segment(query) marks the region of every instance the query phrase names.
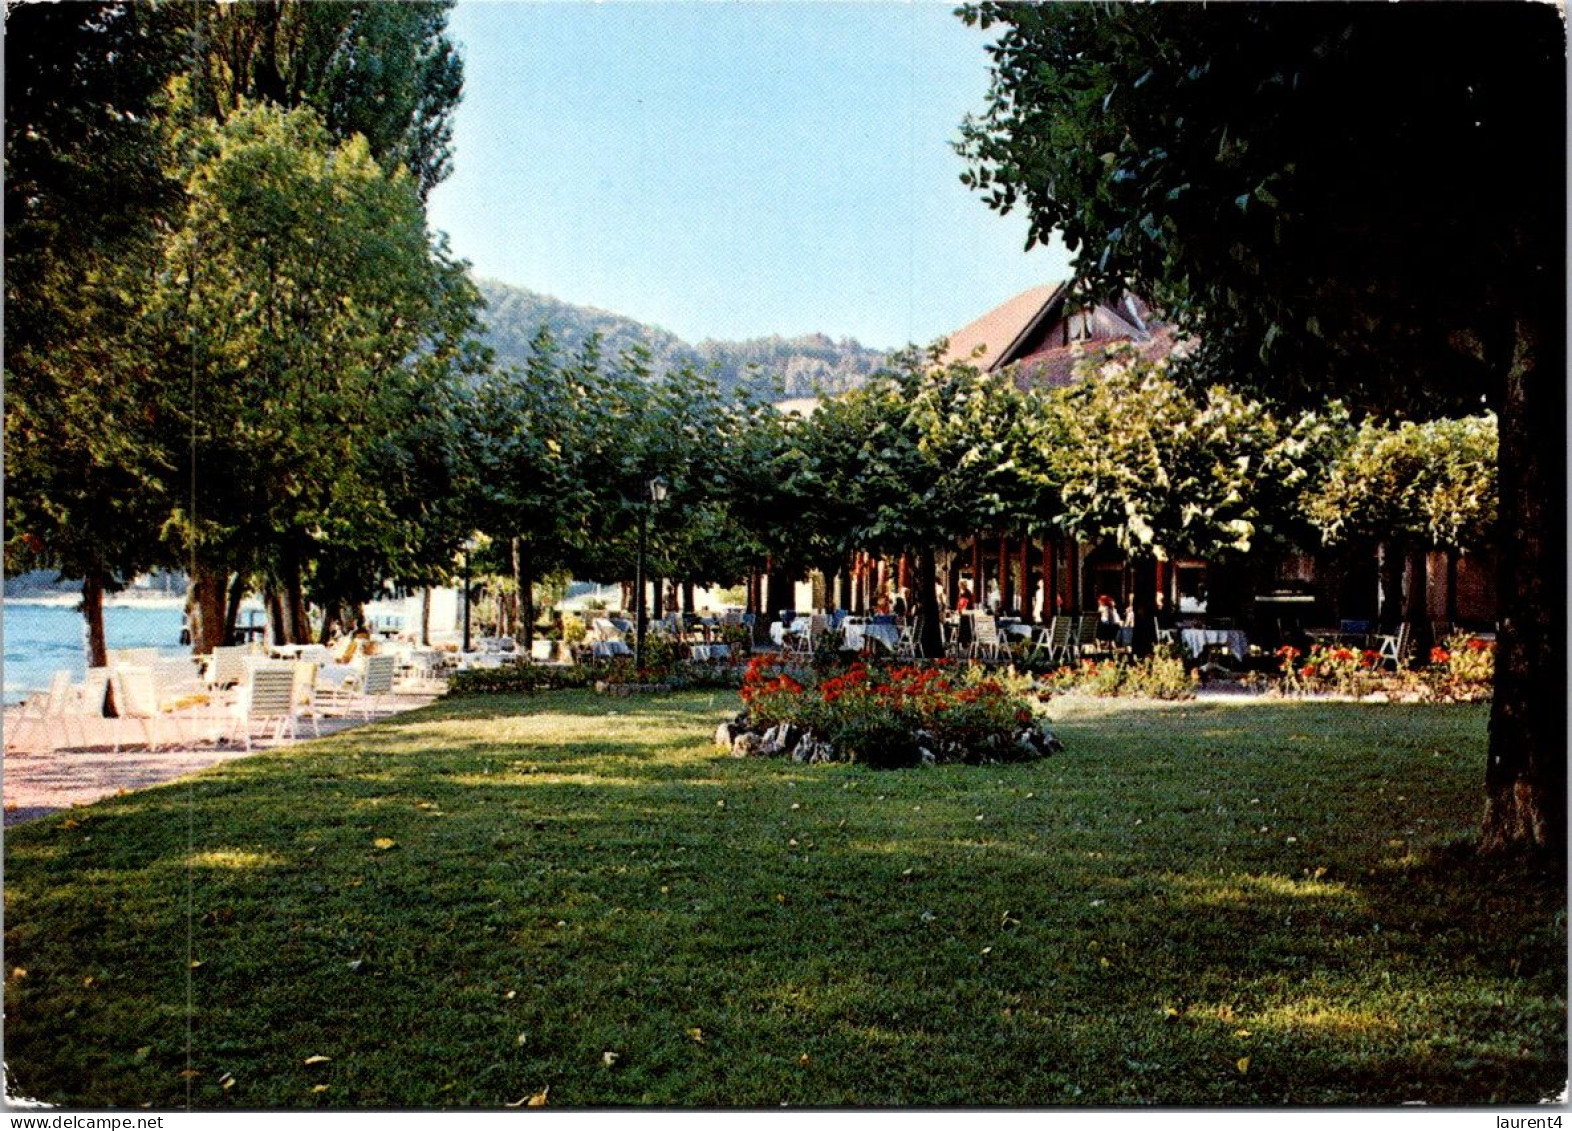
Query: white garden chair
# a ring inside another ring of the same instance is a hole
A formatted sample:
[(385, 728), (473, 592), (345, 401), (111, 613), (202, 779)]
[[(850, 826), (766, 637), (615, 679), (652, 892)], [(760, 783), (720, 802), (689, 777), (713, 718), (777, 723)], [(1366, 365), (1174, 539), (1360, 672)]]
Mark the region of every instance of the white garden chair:
[(258, 665), (253, 668), (232, 711), (233, 727), (231, 734), (242, 734), (247, 753), (252, 750), (252, 733), (260, 725), (272, 725), (272, 738), (282, 740), (286, 728), (294, 738), (294, 698), (295, 670), (293, 664), (279, 663)]
[(42, 733), (42, 749), (53, 751), (55, 745), (51, 731), (56, 722), (63, 723), (72, 691), (72, 684), (69, 672), (62, 670), (53, 674), (48, 692), (31, 697), (23, 704), (6, 736), (6, 750), (24, 750), (22, 736), (30, 731)]
[(1001, 662), (1012, 657), (1010, 645), (1000, 632), (997, 620), (990, 616), (979, 615), (973, 618), (973, 638), (971, 650), (971, 657), (979, 659), (989, 658)]

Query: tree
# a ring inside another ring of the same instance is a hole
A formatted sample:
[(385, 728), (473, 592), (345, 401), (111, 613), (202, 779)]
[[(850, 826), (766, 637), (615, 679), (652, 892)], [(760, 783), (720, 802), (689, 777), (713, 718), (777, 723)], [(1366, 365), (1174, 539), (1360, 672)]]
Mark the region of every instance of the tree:
[(90, 666), (106, 664), (101, 597), (159, 561), (157, 538), (165, 492), (175, 486), (177, 470), (150, 452), (146, 406), (136, 392), (144, 360), (123, 349), (137, 304), (125, 285), (153, 261), (152, 223), (174, 196), (160, 166), (150, 116), (166, 72), (156, 61), (170, 56), (176, 43), (163, 12), (141, 5), (77, 4), (27, 6), (7, 14), (5, 91), (6, 563), (10, 570), (49, 566), (82, 581)]
[[(450, 168), (450, 119), (461, 89), (461, 64), (443, 32), (450, 3), (318, 4), (283, 2), (233, 5), (86, 3), (26, 6), (8, 14), (6, 103), (7, 559), (12, 566), (46, 564), (83, 578), (91, 663), (103, 664), (101, 593), (153, 564), (174, 564), (158, 536), (194, 474), (188, 454), (155, 418), (164, 399), (151, 383), (163, 343), (138, 330), (157, 271), (161, 241), (184, 207), (180, 179), (170, 176), (161, 139), (168, 108), (163, 94), (171, 79), (196, 74), (195, 100), (213, 114), (228, 117), (256, 98), (316, 106), (340, 139), (359, 132), (386, 169), (410, 168), (422, 197)], [(225, 580), (198, 571), (193, 583), (210, 629), (220, 620)], [(202, 478), (220, 478), (235, 469), (207, 467)]]
[(1128, 347), (1111, 350), (1079, 370), (1080, 381), (1045, 395), (1041, 411), (1023, 416), (1028, 451), (1021, 458), (1061, 495), (1061, 525), (1086, 536), (1112, 536), (1136, 567), (1134, 650), (1145, 655), (1153, 649), (1157, 563), (1187, 553), (1202, 555), (1244, 554), (1260, 544), (1291, 540), (1297, 498), (1307, 484), (1317, 481), (1343, 432), (1339, 410), (1321, 416), (1305, 412), (1284, 423), (1260, 403), (1218, 386), (1196, 392), (1168, 376), (1165, 362), (1148, 360)]
[[(1451, 554), (1488, 547), (1497, 522), (1498, 431), (1496, 418), (1487, 412), (1481, 416), (1392, 425), (1367, 418), (1339, 451), (1322, 483), (1305, 499), (1305, 511), (1327, 545), (1345, 543), (1385, 545), (1383, 588), (1392, 606), (1382, 611), (1385, 620), (1417, 620), (1415, 638), (1422, 650), (1430, 644), (1429, 626), (1423, 614), (1424, 550), (1437, 548)], [(1398, 600), (1405, 558), (1415, 583), (1404, 609)]]
[(495, 371), (476, 390), (469, 430), (474, 451), (475, 475), (472, 506), (475, 526), (508, 549), (520, 604), (520, 624), (526, 652), (533, 638), (533, 579), (570, 564), (594, 506), (594, 449), (590, 440), (591, 416), (605, 405), (605, 384), (600, 373), (598, 348), (593, 341), (566, 365), (551, 334), (543, 327), (536, 335), (526, 368)]
[(344, 140), (359, 133), (388, 172), (404, 167), (414, 179), (422, 199), (452, 171), (452, 116), (462, 92), (462, 62), (444, 31), (453, 0), (389, 3), (361, 0), (321, 3), (298, 0), (246, 0), (226, 5), (190, 5), (189, 10), (197, 43), (194, 86), (203, 112), (222, 121), (251, 102), (266, 101), (285, 107), (310, 106), (333, 136)]
[(1558, 500), (1564, 467), (1564, 175), (1565, 33), (1560, 11), (1542, 6), (1078, 5), (1015, 6), (989, 3), (962, 10), (971, 24), (1000, 25), (986, 110), (962, 126), (967, 179), (997, 209), (1025, 206), (1035, 241), (1058, 232), (1075, 254), (1076, 276), (1091, 293), (1126, 287), (1151, 295), (1198, 340), (1194, 368), (1209, 380), (1242, 384), (1304, 406), (1338, 395), (1353, 409), (1422, 418), (1477, 409), (1482, 398), (1501, 418), (1499, 585), (1503, 606), (1482, 839), (1486, 851), (1529, 849), (1562, 858), (1566, 789), (1562, 565), (1566, 547)]
[(178, 551), (194, 562), (199, 648), (219, 642), (213, 592), (236, 566), (260, 565), (282, 592), (286, 639), (305, 640), (303, 585), (317, 549), (351, 525), (379, 520), (379, 485), (364, 474), (367, 447), (409, 422), (408, 414), (473, 358), (469, 340), (478, 298), (462, 272), (429, 237), (414, 186), (404, 172), (384, 173), (359, 136), (336, 146), (310, 110), (245, 106), (220, 126), (200, 118), (171, 136), (170, 151), (185, 184), (186, 209), (163, 243), (165, 268), (156, 279), (139, 326), (160, 366), (147, 395), (162, 389), (171, 448), (188, 446), (196, 473), (188, 499), (177, 500), (168, 532)]

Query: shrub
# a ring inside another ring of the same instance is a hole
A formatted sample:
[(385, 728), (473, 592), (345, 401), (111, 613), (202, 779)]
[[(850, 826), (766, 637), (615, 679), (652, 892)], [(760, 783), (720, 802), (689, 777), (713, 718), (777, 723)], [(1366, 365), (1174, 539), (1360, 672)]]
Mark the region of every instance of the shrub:
[(515, 662), (496, 668), (478, 668), (455, 672), (449, 677), (446, 696), (461, 697), (480, 694), (533, 694), (541, 690), (587, 687), (591, 681), (591, 671), (583, 665), (554, 666)]
[(1370, 649), (1359, 651), (1340, 645), (1330, 646), (1315, 644), (1307, 656), (1289, 645), (1277, 650), (1283, 669), (1283, 687), (1286, 692), (1336, 692), (1361, 699), (1380, 684), (1380, 653)]
[(1100, 697), (1136, 697), (1172, 700), (1192, 698), (1197, 677), (1187, 669), (1179, 652), (1170, 646), (1163, 646), (1150, 657), (1139, 660), (1084, 660), (1075, 665), (1066, 665), (1048, 673), (1038, 681), (1038, 690), (1051, 694), (1073, 691)]
[(1495, 662), (1495, 644), (1467, 634), (1459, 634), (1434, 647), (1431, 652), (1429, 665), (1424, 673), (1426, 683), (1437, 697), (1458, 701), (1475, 701), (1489, 698), (1493, 689)]

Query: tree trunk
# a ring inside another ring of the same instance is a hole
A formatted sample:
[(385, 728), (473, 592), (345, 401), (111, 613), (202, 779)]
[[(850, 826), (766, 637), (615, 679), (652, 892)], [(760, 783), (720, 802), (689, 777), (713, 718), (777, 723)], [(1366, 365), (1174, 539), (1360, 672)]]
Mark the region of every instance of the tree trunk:
[(1411, 549), (1408, 554), (1404, 620), (1409, 623), (1411, 631), (1411, 645), (1416, 656), (1427, 657), (1433, 642), (1433, 635), (1428, 614), (1428, 571), (1427, 554), (1421, 549)]
[(1395, 632), (1404, 615), (1402, 597), (1405, 556), (1400, 547), (1392, 539), (1379, 544), (1379, 586), (1380, 596), (1378, 618), (1382, 628)]
[(937, 597), (935, 552), (932, 547), (925, 547), (918, 552), (916, 567), (916, 602), (920, 631), (917, 650), (922, 657), (937, 658), (943, 655), (941, 620)]
[(237, 573), (230, 582), (228, 600), (225, 611), (223, 635), (226, 641), (232, 641), (235, 635), (240, 607), (244, 599), (248, 586), (245, 574)]
[[(1539, 318), (1520, 317), (1500, 414), (1498, 580), (1501, 615), (1485, 785), (1487, 789), (1480, 848), (1489, 854), (1532, 853), (1554, 866), (1564, 865), (1566, 848), (1567, 750), (1565, 620), (1565, 528), (1561, 525), (1566, 454), (1563, 433), (1566, 404), (1563, 310), (1549, 305)], [(1563, 292), (1547, 278), (1538, 301), (1548, 302)]]
[(1131, 643), (1132, 651), (1136, 657), (1144, 658), (1153, 655), (1156, 642), (1156, 623), (1157, 561), (1150, 557), (1141, 557), (1132, 562), (1134, 615)]
[(209, 654), (216, 647), (227, 643), (224, 634), (225, 598), (228, 581), (227, 571), (218, 571), (198, 565), (191, 575), (187, 600), (187, 615), (191, 630), (191, 643), (193, 654)]
[(420, 644), (425, 647), (430, 647), (430, 627), (432, 596), (431, 586), (422, 587), (419, 639)]
[(691, 581), (682, 582), (681, 593), (681, 603), (683, 612), (690, 615), (695, 613), (695, 584)]
[(104, 577), (99, 570), (88, 570), (83, 580), (80, 608), (86, 624), (86, 657), (88, 667), (103, 667), (107, 665), (107, 650), (103, 613)]
[(519, 636), (522, 642), (518, 646), (522, 654), (527, 657), (532, 656), (534, 628), (536, 614), (533, 602), (533, 582), (531, 566), (527, 550), (523, 549), (519, 539), (513, 539), (513, 567), (519, 602), (519, 618), (521, 625)]
[(283, 553), (281, 587), (282, 639), (278, 642), (286, 644), (304, 644), (310, 641), (309, 620), (304, 602), (301, 564), (299, 558), (293, 550), (287, 550)]
[(267, 626), (267, 641), (272, 644), (281, 644), (288, 643), (284, 621), (283, 601), (279, 589), (270, 583), (264, 587), (263, 596)]

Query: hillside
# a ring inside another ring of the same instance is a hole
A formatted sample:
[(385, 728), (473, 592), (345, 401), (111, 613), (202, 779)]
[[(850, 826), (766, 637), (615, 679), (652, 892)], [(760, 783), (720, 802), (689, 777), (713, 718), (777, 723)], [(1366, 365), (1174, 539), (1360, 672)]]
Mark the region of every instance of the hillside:
[(524, 365), (530, 355), (530, 344), (542, 325), (546, 325), (568, 351), (577, 350), (592, 334), (599, 333), (605, 355), (613, 357), (641, 343), (650, 350), (657, 370), (668, 370), (689, 364), (712, 373), (723, 389), (745, 388), (767, 396), (805, 396), (820, 392), (837, 392), (860, 385), (884, 360), (885, 355), (847, 338), (837, 342), (819, 333), (789, 339), (774, 336), (737, 342), (708, 340), (692, 346), (669, 332), (598, 308), (579, 306), (494, 280), (476, 280), (488, 306), (483, 316), (488, 326), (487, 340), (499, 366)]

